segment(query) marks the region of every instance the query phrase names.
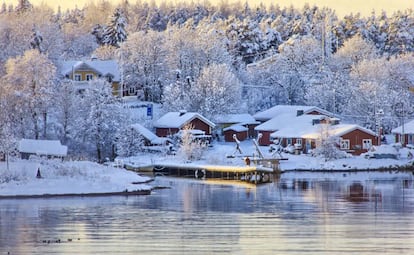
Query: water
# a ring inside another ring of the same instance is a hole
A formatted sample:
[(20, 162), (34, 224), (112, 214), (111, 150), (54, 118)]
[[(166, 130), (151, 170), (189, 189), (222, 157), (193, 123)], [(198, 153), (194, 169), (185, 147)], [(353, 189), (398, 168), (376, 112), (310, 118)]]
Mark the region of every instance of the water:
[(29, 199), (17, 200), (0, 200), (0, 254), (96, 254), (379, 254), (414, 254), (414, 187), (412, 174), (380, 173), (341, 173), (333, 174), (292, 173), (283, 175), (276, 182), (257, 186), (236, 183), (214, 182), (175, 178), (157, 177), (155, 185), (171, 187), (167, 189), (155, 190), (151, 196)]

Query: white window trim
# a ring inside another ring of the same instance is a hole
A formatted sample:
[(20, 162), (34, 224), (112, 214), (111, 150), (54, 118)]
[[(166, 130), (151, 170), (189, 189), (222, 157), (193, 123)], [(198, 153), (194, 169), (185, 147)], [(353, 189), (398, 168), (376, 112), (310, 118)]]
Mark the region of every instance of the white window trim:
[(296, 140), (296, 144), (302, 145), (302, 138), (297, 138)]
[(81, 74), (74, 74), (74, 80), (77, 81), (81, 81), (81, 77), (82, 79)]
[(340, 149), (343, 150), (349, 150), (350, 148), (350, 140), (348, 139), (341, 139), (340, 142)]

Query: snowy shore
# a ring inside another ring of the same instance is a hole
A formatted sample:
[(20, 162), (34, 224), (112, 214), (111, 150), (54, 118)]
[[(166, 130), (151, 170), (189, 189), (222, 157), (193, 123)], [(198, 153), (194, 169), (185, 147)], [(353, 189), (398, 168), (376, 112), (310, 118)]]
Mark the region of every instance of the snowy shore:
[[(399, 149), (398, 158), (395, 159), (389, 158), (376, 159), (363, 156), (365, 155), (355, 156), (350, 155), (346, 158), (326, 160), (322, 157), (312, 156), (308, 154), (297, 155), (286, 153), (282, 153), (282, 157), (288, 159), (280, 161), (280, 169), (283, 171), (294, 171), (298, 170), (315, 171), (353, 171), (380, 170), (378, 171), (395, 169), (399, 170), (408, 169), (411, 171), (413, 168), (413, 158), (409, 156), (409, 152), (414, 153), (412, 149)], [(204, 154), (201, 160), (189, 162), (180, 157), (179, 153), (176, 155), (166, 155), (161, 153), (155, 154), (148, 154), (144, 153), (133, 157), (119, 159), (119, 164), (125, 164), (137, 168), (141, 167), (146, 169), (149, 165), (162, 164), (205, 165), (240, 166), (245, 166), (244, 156), (252, 156), (255, 152), (255, 148), (250, 141), (244, 141), (239, 145), (244, 155), (240, 155), (234, 152), (234, 144), (230, 143), (215, 143), (213, 147), (208, 149)], [(268, 151), (268, 147), (261, 147), (260, 149), (265, 158), (275, 157)]]
[[(84, 196), (109, 195), (113, 195), (117, 194), (121, 195), (148, 194), (151, 192), (151, 186), (145, 183), (151, 178), (138, 175), (139, 174), (124, 169), (101, 165), (96, 163), (83, 161), (70, 161), (64, 162), (52, 160), (42, 161), (15, 160), (9, 163), (9, 170), (7, 170), (6, 163), (2, 162), (0, 166), (0, 198), (17, 197), (25, 198), (32, 197), (46, 197), (75, 195)], [(38, 169), (42, 178), (37, 177)]]
[[(9, 171), (5, 162), (0, 163), (0, 198), (14, 198), (66, 196), (132, 195), (137, 194), (150, 194), (152, 188), (149, 182), (151, 178), (139, 175), (134, 172), (118, 167), (108, 166), (86, 161), (69, 161), (47, 160), (30, 161), (16, 159), (9, 163)], [(288, 159), (281, 161), (280, 167), (283, 172), (290, 172), (299, 171), (297, 175), (302, 175), (304, 171), (312, 172), (323, 171), (327, 172), (346, 171), (352, 172), (359, 171), (382, 171), (395, 170), (402, 171), (406, 170), (413, 172), (413, 159), (409, 155), (410, 150), (404, 149), (399, 152), (399, 159), (375, 159), (362, 156), (352, 156), (345, 158), (327, 161), (323, 158), (304, 155), (282, 154)], [(128, 165), (134, 168), (149, 168), (155, 164), (197, 165), (245, 166), (244, 155), (231, 156), (235, 146), (230, 143), (218, 143), (206, 151), (201, 160), (189, 162), (179, 155), (168, 155), (164, 153), (143, 153), (134, 157), (119, 159), (114, 163), (121, 165)], [(241, 148), (245, 155), (252, 155), (255, 150), (250, 141), (246, 141), (241, 144)], [(271, 153), (264, 146), (261, 150), (265, 157), (270, 157)], [(41, 178), (36, 178), (38, 168), (40, 172)]]

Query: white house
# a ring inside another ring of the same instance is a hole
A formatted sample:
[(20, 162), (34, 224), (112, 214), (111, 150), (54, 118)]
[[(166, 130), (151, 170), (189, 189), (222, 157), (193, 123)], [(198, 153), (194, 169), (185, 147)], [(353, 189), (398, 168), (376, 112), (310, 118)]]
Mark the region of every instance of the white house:
[(22, 159), (28, 159), (32, 155), (51, 157), (63, 158), (63, 157), (67, 156), (67, 152), (68, 150), (67, 146), (61, 144), (60, 140), (42, 140), (26, 139), (22, 139), (18, 145), (18, 150), (20, 153)]
[(414, 146), (414, 120), (412, 120), (396, 128), (392, 129), (391, 133), (395, 136), (395, 142), (399, 142), (400, 143), (404, 146), (411, 145), (409, 146)]

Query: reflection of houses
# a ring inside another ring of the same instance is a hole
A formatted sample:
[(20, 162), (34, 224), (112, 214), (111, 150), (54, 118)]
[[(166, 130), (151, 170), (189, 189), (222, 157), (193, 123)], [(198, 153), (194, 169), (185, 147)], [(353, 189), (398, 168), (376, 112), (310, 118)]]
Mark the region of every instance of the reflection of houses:
[(62, 158), (67, 155), (67, 146), (62, 145), (59, 140), (39, 140), (27, 139), (23, 139), (19, 142), (18, 149), (22, 159), (29, 159), (30, 155), (45, 156), (49, 158), (53, 157)]
[[(130, 94), (129, 90), (124, 90), (121, 86), (120, 82), (121, 82), (120, 76), (121, 76), (119, 69), (118, 63), (114, 60), (99, 60), (94, 58), (87, 61), (64, 61), (62, 64), (61, 73), (65, 79), (71, 80), (76, 82), (76, 86), (79, 91), (84, 90), (88, 88), (88, 81), (95, 79), (104, 79), (110, 83), (112, 87), (114, 95), (123, 95), (125, 96)], [(136, 91), (130, 91), (134, 94)]]
[(239, 140), (243, 140), (248, 138), (257, 137), (254, 128), (261, 123), (254, 119), (252, 115), (248, 114), (224, 114), (222, 115), (216, 116), (216, 120), (215, 123), (218, 127), (224, 136), (225, 141), (233, 141), (233, 134), (236, 134)]
[(364, 190), (364, 188), (362, 184), (360, 183), (354, 183), (349, 186), (348, 191), (346, 195), (346, 199), (351, 202), (365, 202), (369, 201), (369, 196)]
[(391, 133), (395, 136), (395, 142), (399, 142), (400, 143), (404, 146), (411, 145), (409, 146), (414, 146), (414, 120), (412, 120), (396, 128), (392, 129)]
[(262, 134), (262, 138), (258, 141), (260, 145), (271, 145), (272, 141), (270, 134), (286, 126), (289, 126), (291, 121), (295, 120), (296, 117), (303, 115), (320, 115), (324, 116), (333, 117), (333, 114), (327, 111), (317, 107), (313, 106), (307, 106), (285, 105), (278, 105), (271, 108), (261, 112), (256, 113), (253, 117), (258, 121), (263, 123), (254, 128), (257, 132)]
[(203, 131), (205, 135), (211, 135), (212, 131), (215, 126), (215, 124), (200, 114), (195, 112), (179, 111), (181, 112), (170, 112), (166, 114), (159, 119), (153, 124), (156, 130), (156, 135), (160, 137), (165, 137), (173, 135), (177, 133), (184, 128), (189, 127), (192, 129), (199, 130)]

